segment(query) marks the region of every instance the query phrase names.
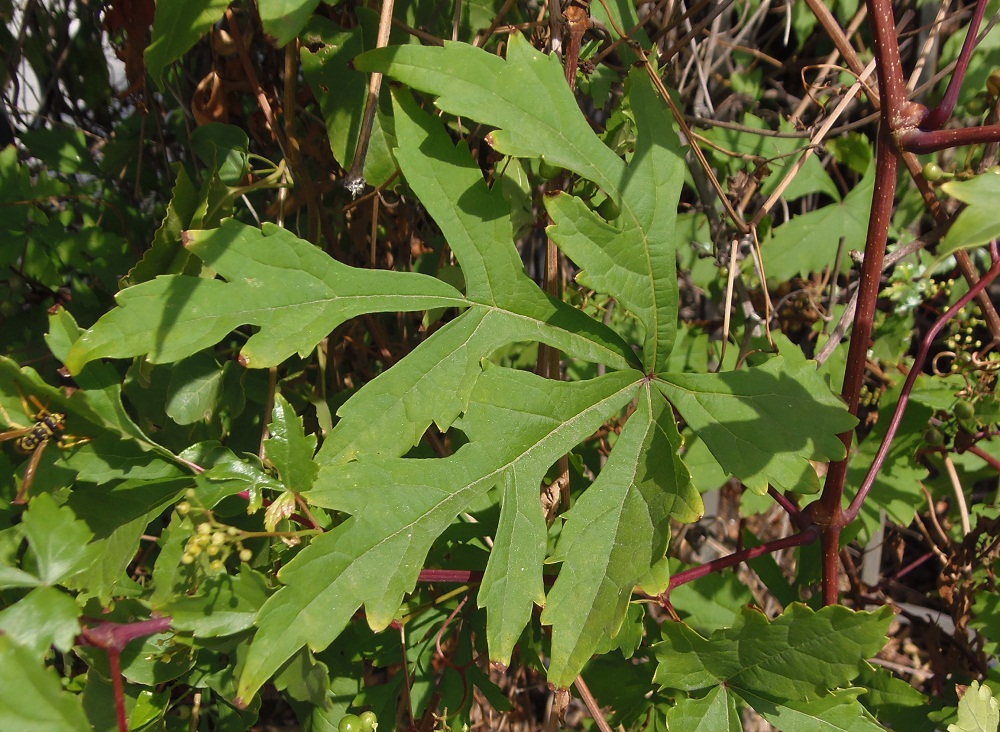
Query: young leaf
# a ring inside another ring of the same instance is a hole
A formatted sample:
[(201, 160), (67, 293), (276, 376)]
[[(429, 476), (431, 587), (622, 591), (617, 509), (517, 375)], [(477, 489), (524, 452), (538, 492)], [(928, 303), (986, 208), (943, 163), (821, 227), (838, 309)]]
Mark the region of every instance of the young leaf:
[(220, 341), (234, 329), (247, 324), (261, 326), (241, 350), (241, 363), (254, 369), (274, 365), (297, 352), (304, 356), (339, 324), (356, 315), (372, 312), (403, 311), (466, 305), (459, 292), (437, 279), (414, 273), (366, 270), (347, 267), (278, 226), (265, 224), (263, 232), (230, 219), (216, 230), (188, 232), (187, 247), (227, 281), (183, 276), (166, 276), (128, 288), (118, 294), (119, 307), (106, 314), (74, 344), (65, 365), (75, 373), (95, 358), (146, 355), (152, 363), (172, 362)]
[(36, 559), (39, 578), (48, 585), (57, 584), (86, 569), (97, 559), (99, 548), (89, 545), (92, 534), (83, 522), (77, 519), (69, 508), (58, 506), (49, 494), (40, 494), (32, 500), (28, 509), (24, 514), (22, 525)]
[[(478, 379), (467, 411), (459, 425), (470, 441), (453, 456), (432, 460), (409, 459), (363, 460), (323, 467), (314, 489), (304, 494), (312, 504), (353, 514), (352, 518), (316, 539), (278, 573), (285, 586), (266, 602), (257, 619), (258, 633), (250, 649), (239, 687), (239, 695), (245, 702), (287, 658), (307, 643), (314, 651), (326, 647), (341, 631), (358, 607), (364, 603), (369, 624), (379, 630), (390, 623), (404, 594), (412, 589), (430, 546), (461, 511), (499, 481), (511, 469), (522, 470), (538, 484), (547, 468), (631, 399), (641, 376), (638, 372), (619, 372), (589, 381), (572, 383), (549, 380), (524, 372), (493, 367)], [(531, 597), (535, 583), (527, 576), (507, 589)]]
[(809, 361), (793, 364), (779, 355), (754, 368), (713, 374), (664, 374), (658, 382), (659, 389), (676, 407), (725, 470), (736, 476), (751, 490), (763, 495), (769, 483), (779, 490), (813, 492), (819, 489), (818, 478), (807, 461), (843, 459), (846, 450), (837, 435), (855, 426), (857, 420), (849, 414), (843, 402), (831, 393)]
[(1000, 721), (1000, 710), (989, 686), (973, 681), (960, 700), (958, 706), (958, 724), (949, 724), (947, 732), (997, 732)]
[(277, 470), (282, 482), (289, 490), (300, 492), (307, 490), (313, 486), (319, 466), (313, 461), (317, 440), (315, 435), (305, 435), (302, 420), (288, 402), (281, 394), (276, 394), (271, 422), (269, 426), (270, 436), (265, 442), (266, 456)]
[(758, 611), (744, 607), (736, 625), (712, 633), (706, 640), (682, 623), (665, 623), (663, 629), (664, 641), (654, 647), (659, 664), (653, 680), (665, 687), (694, 691), (723, 684), (741, 696), (753, 694), (772, 699), (805, 701), (844, 685), (860, 673), (859, 662), (876, 654), (886, 642), (885, 634), (893, 615), (890, 607), (883, 607), (875, 612), (854, 612), (842, 606), (827, 606), (816, 612), (796, 602), (772, 622)]
[(640, 392), (637, 409), (628, 420), (596, 482), (586, 490), (567, 515), (555, 558), (564, 561), (557, 581), (548, 594), (541, 622), (552, 626), (552, 656), (548, 674), (549, 682), (563, 688), (571, 684), (600, 643), (618, 635), (633, 589), (652, 566), (663, 558), (669, 539), (669, 521), (672, 516), (684, 522), (698, 519), (704, 509), (699, 495), (691, 489), (689, 476), (677, 453), (681, 442), (669, 404), (648, 386)]

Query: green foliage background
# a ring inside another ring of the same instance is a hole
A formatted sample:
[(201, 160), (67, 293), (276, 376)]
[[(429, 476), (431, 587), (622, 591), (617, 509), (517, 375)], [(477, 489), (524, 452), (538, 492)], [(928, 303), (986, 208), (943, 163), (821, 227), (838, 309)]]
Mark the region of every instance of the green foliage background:
[[(862, 249), (875, 179), (869, 137), (843, 130), (797, 173), (780, 212), (763, 217), (756, 241), (739, 246), (689, 147), (698, 143), (730, 198), (760, 205), (806, 146), (753, 56), (740, 54), (714, 96), (738, 106), (728, 124), (684, 133), (643, 60), (664, 50), (656, 21), (626, 2), (590, 7), (603, 29), (636, 28), (634, 46), (587, 37), (572, 90), (529, 5), (502, 10), (513, 27), (485, 37), (501, 3), (399, 3), (390, 46), (376, 49), (377, 9), (358, 4), (263, 0), (256, 4), (125, 0), (51, 8), (0, 2), (7, 67), (0, 173), (0, 415), (2, 422), (0, 529), (0, 727), (75, 730), (129, 730), (250, 729), (258, 720), (331, 730), (350, 712), (375, 711), (384, 728), (457, 729), (465, 725), (541, 729), (527, 686), (595, 697), (589, 713), (627, 729), (739, 730), (752, 718), (780, 729), (996, 729), (996, 705), (985, 682), (957, 699), (954, 683), (992, 680), (996, 509), (994, 364), (972, 311), (937, 346), (949, 365), (921, 378), (901, 433), (844, 551), (852, 568), (880, 536), (891, 548), (871, 580), (852, 573), (843, 605), (820, 606), (818, 551), (799, 545), (687, 583), (685, 573), (719, 556), (699, 546), (699, 531), (729, 553), (794, 533), (775, 499), (808, 505), (830, 463), (847, 455), (840, 434), (858, 429), (849, 485), (858, 486), (878, 446), (912, 358), (911, 338), (962, 292), (950, 255), (996, 237), (995, 180), (979, 147), (940, 156), (954, 179), (940, 186), (942, 197), (967, 204), (933, 254), (917, 249), (886, 275), (862, 422), (847, 412), (839, 392), (846, 343), (820, 364), (815, 361), (856, 284), (845, 250)], [(386, 76), (362, 170), (369, 186), (358, 201), (346, 192), (373, 71)], [(827, 52), (830, 41), (798, 2), (788, 47), (756, 28), (762, 53)], [(919, 598), (951, 618), (956, 647), (892, 620), (921, 616)], [(899, 248), (920, 234), (925, 215), (905, 188), (892, 227)], [(564, 281), (547, 287), (531, 251), (539, 240), (558, 248)], [(896, 593), (916, 551), (947, 579)], [(11, 104), (29, 69), (47, 91), (33, 115)], [(116, 92), (102, 63), (106, 43), (123, 59), (130, 89)], [(881, 652), (895, 669), (905, 640), (920, 649), (908, 677), (870, 663)], [(557, 379), (535, 368), (553, 349), (562, 361)], [(677, 61), (664, 58), (659, 72), (668, 86), (681, 81)], [(913, 519), (931, 511), (939, 536), (916, 532)], [(928, 657), (934, 682), (914, 685)], [(929, 451), (931, 428), (948, 450)], [(836, 3), (843, 23), (855, 9)], [(688, 83), (674, 97), (686, 109)]]

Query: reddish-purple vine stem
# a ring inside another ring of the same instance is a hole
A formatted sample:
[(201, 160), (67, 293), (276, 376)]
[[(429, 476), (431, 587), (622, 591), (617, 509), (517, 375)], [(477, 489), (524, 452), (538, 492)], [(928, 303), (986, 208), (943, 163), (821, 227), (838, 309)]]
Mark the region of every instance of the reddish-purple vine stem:
[[(972, 53), (976, 45), (978, 31), (983, 19), (987, 4), (987, 0), (978, 0), (973, 16), (970, 22), (966, 37), (947, 89), (939, 105), (929, 112), (920, 125), (921, 129), (928, 130), (939, 130), (950, 118), (956, 104), (965, 74), (967, 70)], [(919, 152), (917, 149), (911, 152)]]
[(791, 548), (811, 543), (816, 540), (818, 534), (815, 527), (809, 527), (803, 531), (790, 536), (764, 543), (756, 547), (735, 552), (727, 556), (716, 559), (674, 574), (670, 579), (668, 589), (658, 597), (663, 605), (669, 604), (669, 595), (672, 590), (679, 586), (746, 561), (787, 548)]
[(982, 459), (995, 469), (1000, 471), (1000, 460), (986, 452), (976, 445), (971, 445), (965, 450), (974, 454)]
[(855, 519), (880, 470), (900, 424), (916, 379), (921, 373), (930, 348), (944, 326), (997, 277), (1000, 273), (1000, 254), (995, 240), (991, 245), (992, 266), (988, 272), (964, 295), (936, 321), (926, 334), (905, 382), (884, 438), (874, 459), (858, 491), (845, 513), (845, 517), (848, 523)]

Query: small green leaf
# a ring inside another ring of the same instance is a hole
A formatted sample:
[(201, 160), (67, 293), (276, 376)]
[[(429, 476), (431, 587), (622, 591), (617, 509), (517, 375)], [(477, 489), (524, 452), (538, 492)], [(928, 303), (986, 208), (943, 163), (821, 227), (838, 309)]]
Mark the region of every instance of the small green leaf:
[(312, 487), (318, 471), (318, 467), (313, 458), (317, 442), (316, 435), (305, 435), (302, 419), (281, 394), (276, 394), (271, 422), (269, 426), (270, 436), (265, 442), (266, 456), (276, 468), (283, 483), (289, 490), (300, 492), (307, 490)]
[[(368, 48), (374, 47), (378, 23), (378, 14), (367, 8), (360, 7), (355, 10), (359, 24), (350, 30), (344, 30), (322, 16), (314, 16), (301, 35), (303, 42), (301, 53), (302, 72), (319, 104), (326, 127), (330, 148), (334, 157), (345, 170), (350, 169), (356, 152), (369, 85), (368, 75), (354, 69), (353, 59)], [(374, 186), (381, 186), (394, 174), (396, 167), (391, 155), (391, 128), (379, 110), (374, 118), (368, 156), (365, 160), (363, 173), (368, 183)]]
[(155, 608), (157, 612), (171, 617), (171, 626), (174, 630), (191, 632), (196, 637), (204, 638), (226, 636), (241, 632), (251, 627), (258, 611), (267, 599), (269, 592), (264, 576), (243, 565), (238, 576), (223, 574), (206, 579), (194, 596), (175, 597)]
[(160, 274), (176, 274), (185, 273), (193, 257), (188, 250), (184, 248), (181, 237), (184, 230), (193, 225), (193, 220), (200, 206), (204, 205), (204, 191), (200, 193), (182, 164), (174, 167), (177, 176), (172, 191), (172, 195), (162, 222), (154, 235), (151, 245), (123, 279), (121, 283), (123, 287), (151, 280)]
[(63, 690), (58, 677), (53, 669), (44, 667), (35, 654), (17, 644), (8, 636), (0, 634), (0, 687), (5, 691), (0, 696), (0, 716), (4, 729), (13, 732), (26, 732), (30, 730), (45, 730), (49, 732), (78, 732), (91, 729), (78, 697)]
[(996, 214), (997, 201), (1000, 196), (1000, 175), (993, 172), (987, 172), (966, 181), (951, 181), (942, 185), (942, 190), (950, 196), (968, 204), (960, 213), (946, 234), (937, 252), (938, 259), (943, 258), (958, 250), (982, 245), (1000, 236), (1000, 219)]
[(209, 169), (216, 171), (221, 181), (227, 185), (234, 186), (241, 182), (249, 167), (248, 153), (249, 137), (245, 131), (233, 125), (218, 123), (209, 123), (198, 127), (192, 132), (190, 140), (192, 150)]
[(162, 78), (166, 66), (178, 59), (194, 45), (223, 15), (229, 4), (229, 0), (177, 0), (173, 2), (159, 2), (156, 6), (150, 45), (145, 49), (144, 56), (147, 69), (155, 82), (163, 89)]
[(258, 0), (258, 8), (263, 28), (266, 33), (272, 36), (277, 47), (282, 48), (295, 39), (319, 4), (319, 0)]
[(996, 732), (1000, 726), (1000, 708), (989, 687), (974, 680), (960, 700), (958, 706), (958, 724), (949, 724), (947, 732)]
[(277, 364), (294, 353), (305, 355), (338, 325), (351, 317), (370, 312), (402, 311), (466, 305), (460, 293), (437, 279), (413, 273), (355, 269), (337, 262), (317, 248), (274, 225), (265, 224), (263, 232), (230, 219), (217, 230), (188, 232), (188, 248), (228, 281), (195, 277), (165, 276), (126, 289), (118, 294), (119, 307), (107, 313), (75, 343), (65, 365), (75, 373), (90, 361), (103, 357), (130, 357), (145, 354), (152, 363), (172, 362), (220, 341), (233, 330), (247, 323), (261, 327), (242, 348), (241, 359), (247, 367), (262, 368)]
[(804, 276), (836, 265), (835, 259), (842, 238), (846, 251), (864, 248), (875, 180), (875, 165), (870, 163), (866, 174), (842, 201), (795, 216), (774, 229), (772, 238), (762, 243), (761, 251), (768, 282), (780, 283), (799, 275)]
[(837, 435), (852, 428), (857, 422), (840, 399), (831, 393), (811, 362), (804, 361), (795, 365), (779, 355), (754, 368), (713, 374), (665, 374), (658, 383), (660, 389), (677, 408), (724, 469), (741, 479), (748, 488), (760, 494), (766, 493), (768, 482), (780, 490), (814, 492), (819, 489), (818, 479), (808, 460), (835, 460), (844, 458), (845, 448)]

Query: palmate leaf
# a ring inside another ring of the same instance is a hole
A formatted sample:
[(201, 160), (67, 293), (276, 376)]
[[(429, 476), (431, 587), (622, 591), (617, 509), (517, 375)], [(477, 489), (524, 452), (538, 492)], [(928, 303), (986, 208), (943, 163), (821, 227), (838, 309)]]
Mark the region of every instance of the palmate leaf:
[(840, 240), (844, 240), (847, 249), (858, 248), (865, 241), (875, 179), (875, 167), (872, 161), (862, 180), (839, 202), (797, 216), (775, 228), (771, 239), (763, 243), (762, 252), (766, 274), (769, 281), (776, 283), (834, 266)]
[[(278, 574), (285, 586), (268, 600), (257, 618), (258, 633), (253, 642), (240, 680), (239, 697), (245, 701), (293, 654), (306, 643), (314, 650), (326, 647), (339, 634), (359, 606), (364, 605), (370, 626), (379, 630), (391, 622), (405, 593), (412, 590), (431, 544), (462, 510), (513, 470), (538, 483), (548, 467), (633, 398), (642, 374), (636, 371), (618, 372), (589, 381), (570, 383), (547, 380), (525, 372), (492, 367), (477, 380), (468, 409), (459, 425), (470, 441), (454, 455), (443, 459), (365, 459), (322, 467), (315, 488), (305, 494), (312, 504), (353, 514), (349, 520), (316, 539)], [(507, 585), (507, 595), (534, 600), (541, 571), (540, 564), (517, 574)]]
[(548, 595), (541, 622), (552, 626), (552, 656), (548, 674), (549, 682), (559, 686), (569, 686), (601, 643), (618, 635), (633, 589), (664, 555), (669, 539), (669, 518), (687, 522), (698, 519), (704, 510), (700, 496), (691, 486), (688, 472), (677, 454), (681, 441), (670, 406), (648, 383), (640, 393), (637, 409), (628, 420), (605, 467), (594, 484), (587, 489), (568, 514), (554, 559), (564, 561), (558, 579)]
[(854, 612), (842, 606), (827, 606), (816, 612), (795, 602), (772, 622), (758, 610), (744, 608), (733, 626), (713, 632), (709, 638), (702, 637), (683, 623), (664, 623), (663, 628), (664, 641), (654, 647), (659, 664), (653, 680), (665, 687), (693, 691), (723, 685), (749, 701), (753, 697), (783, 701), (809, 701), (847, 684), (860, 673), (859, 659), (874, 656), (886, 642), (885, 633), (894, 614), (885, 606), (874, 612)]
[[(642, 321), (646, 329), (643, 362), (648, 370), (655, 370), (672, 348), (677, 312), (674, 242), (672, 232), (681, 182), (679, 145), (648, 83), (638, 71), (632, 75), (636, 115), (642, 117), (636, 158), (629, 167), (592, 132), (566, 83), (558, 59), (538, 53), (520, 34), (512, 33), (505, 61), (469, 45), (446, 43), (443, 48), (405, 46), (378, 49), (359, 56), (354, 63), (358, 69), (383, 72), (417, 89), (437, 96), (437, 108), (496, 127), (487, 138), (497, 151), (516, 157), (539, 157), (593, 181), (621, 206), (621, 215), (613, 226), (580, 215), (582, 204), (569, 196), (556, 196), (547, 204), (557, 225), (551, 236), (571, 248), (570, 254), (589, 275)], [(620, 247), (610, 258), (604, 248), (625, 234), (634, 248)], [(586, 226), (582, 233), (561, 227)], [(613, 271), (603, 277), (610, 263)]]
[(750, 489), (762, 495), (770, 484), (780, 490), (815, 492), (819, 487), (818, 479), (808, 460), (842, 460), (846, 450), (836, 435), (854, 427), (858, 420), (849, 414), (841, 400), (831, 393), (811, 362), (803, 360), (796, 363), (779, 356), (750, 369), (712, 374), (664, 374), (657, 382), (658, 387), (675, 406), (724, 469), (737, 477)]
[(263, 232), (230, 219), (214, 230), (188, 232), (187, 246), (213, 270), (229, 281), (183, 276), (163, 276), (121, 291), (117, 297), (119, 307), (105, 315), (75, 343), (65, 364), (73, 373), (95, 358), (146, 355), (153, 364), (175, 361), (216, 343), (238, 327), (249, 324), (261, 327), (241, 350), (241, 363), (259, 369), (277, 364), (295, 353), (306, 355), (339, 324), (356, 315), (372, 312), (406, 311), (465, 305), (460, 293), (439, 280), (415, 273), (361, 270), (341, 264), (307, 242), (274, 225), (265, 224)]
[(513, 240), (510, 206), (499, 190), (490, 190), (464, 144), (454, 146), (441, 122), (419, 108), (409, 95), (397, 92), (394, 97), (396, 131), (400, 146), (395, 153), (408, 183), (441, 229), (464, 272), (469, 309), (436, 332), (392, 369), (367, 384), (338, 411), (340, 420), (320, 451), (320, 461), (345, 461), (365, 453), (399, 456), (417, 443), (432, 420), (443, 430), (463, 411), (480, 370), (479, 361), (503, 345), (514, 342), (544, 342), (572, 356), (620, 369), (639, 365), (633, 353), (614, 331), (577, 309), (544, 293), (525, 273)]

